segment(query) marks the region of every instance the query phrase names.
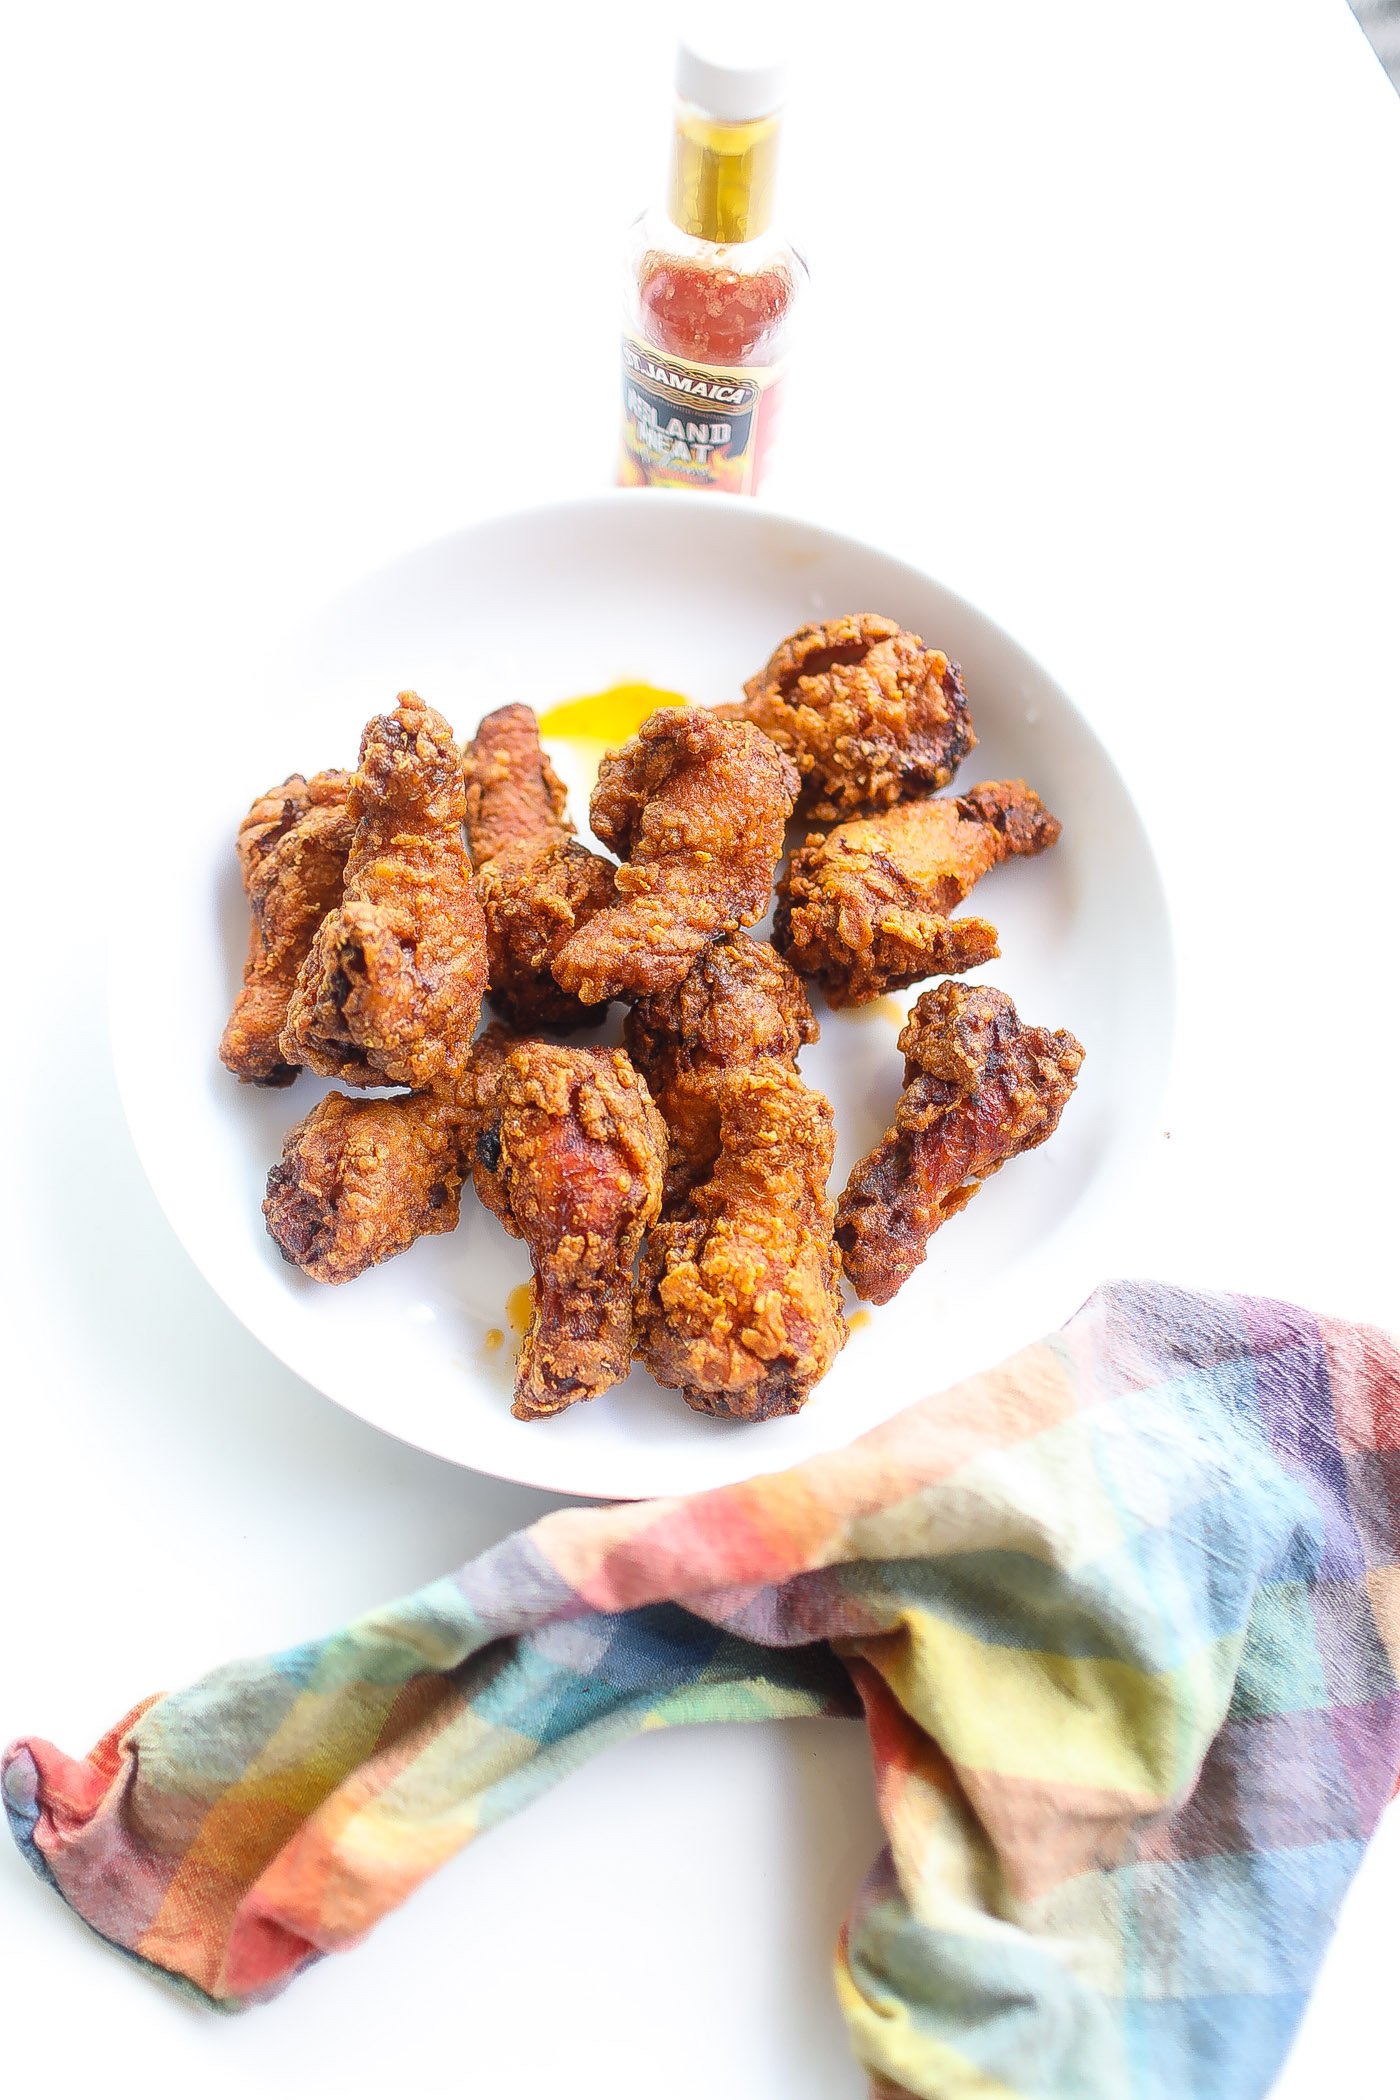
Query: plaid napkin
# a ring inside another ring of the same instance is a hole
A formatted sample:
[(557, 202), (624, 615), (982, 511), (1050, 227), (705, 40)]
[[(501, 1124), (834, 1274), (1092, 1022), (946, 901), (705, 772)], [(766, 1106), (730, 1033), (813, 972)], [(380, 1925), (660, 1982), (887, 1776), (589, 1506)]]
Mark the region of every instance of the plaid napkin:
[(351, 1946), (460, 1847), (616, 1738), (676, 1723), (864, 1712), (888, 1845), (855, 1900), (836, 1953), (836, 1984), (855, 2050), (879, 2095), (948, 2100), (1239, 2100), (1264, 2093), (1284, 2057), (1343, 1896), (1400, 1771), (1400, 1352), (1385, 1336), (1265, 1301), (1119, 1283), (1102, 1289), (1060, 1334), (895, 1419), (839, 1454), (691, 1499), (556, 1513), (417, 1594), (284, 1654), (232, 1665), (132, 1711), (81, 1761), (33, 1739), (7, 1752), (3, 1790), (16, 1837), (33, 1865), (101, 1935), (198, 1995), (230, 2009), (267, 1998), (319, 1955)]

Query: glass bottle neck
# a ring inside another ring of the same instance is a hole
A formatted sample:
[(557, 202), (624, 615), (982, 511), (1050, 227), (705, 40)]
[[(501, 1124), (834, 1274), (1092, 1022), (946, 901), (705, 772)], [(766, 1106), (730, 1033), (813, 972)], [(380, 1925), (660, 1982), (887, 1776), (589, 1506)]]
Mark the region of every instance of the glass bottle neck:
[(779, 118), (774, 114), (745, 123), (721, 123), (691, 104), (682, 102), (677, 109), (667, 214), (676, 226), (688, 236), (718, 244), (737, 244), (758, 238), (771, 224), (775, 183)]

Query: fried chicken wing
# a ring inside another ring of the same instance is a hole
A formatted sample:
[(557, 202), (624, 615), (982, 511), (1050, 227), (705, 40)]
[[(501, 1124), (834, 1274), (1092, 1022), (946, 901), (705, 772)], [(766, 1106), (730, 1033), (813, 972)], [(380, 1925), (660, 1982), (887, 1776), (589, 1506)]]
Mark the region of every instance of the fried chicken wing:
[(799, 1408), (844, 1343), (831, 1205), (826, 1194), (834, 1136), (830, 1105), (797, 1078), (796, 1055), (819, 1032), (800, 980), (771, 948), (735, 931), (703, 948), (680, 984), (637, 1000), (624, 1027), (628, 1046), (648, 1080), (668, 1128), (670, 1148), (661, 1222), (652, 1229), (639, 1291), (640, 1354), (660, 1383), (680, 1387), (690, 1405), (702, 1411), (759, 1419)]
[(638, 1298), (639, 1355), (659, 1384), (679, 1388), (691, 1408), (754, 1421), (798, 1411), (847, 1340), (833, 1236), (833, 1208), (826, 1189), (834, 1151), (834, 1121), (829, 1103), (778, 1058), (763, 1058), (745, 1067), (690, 1072), (680, 1084), (693, 1106), (696, 1128), (708, 1113), (714, 1138), (708, 1170), (663, 1211), (643, 1253)]
[(726, 718), (747, 720), (758, 726), (796, 763), (802, 778), (799, 812), (830, 822), (945, 786), (976, 741), (958, 666), (889, 619), (865, 613), (806, 626), (784, 641), (761, 672), (746, 684), (744, 700), (717, 710)]
[(624, 1022), (624, 1040), (666, 1122), (671, 1139), (667, 1186), (668, 1205), (687, 1182), (710, 1169), (719, 1140), (708, 1093), (687, 1086), (690, 1075), (751, 1064), (766, 1057), (794, 1067), (800, 1048), (818, 1038), (818, 1027), (800, 979), (768, 945), (736, 930), (707, 945), (678, 985), (638, 999)]
[(522, 1032), (542, 1030), (563, 1034), (599, 1022), (607, 1010), (607, 998), (588, 1004), (555, 980), (551, 965), (572, 935), (614, 902), (615, 866), (574, 839), (553, 849), (516, 848), (505, 850), (479, 872), (479, 890), (486, 921), (490, 1004), (504, 1019)]
[(666, 1131), (643, 1082), (622, 1050), (572, 1048), (532, 1041), (511, 1043), (498, 1037), (499, 1060), (478, 1070), (479, 1096), (487, 1105), (475, 1139), (474, 1175), (480, 1197), (529, 1248), (535, 1279), (534, 1312), (517, 1361), (513, 1414), (527, 1420), (555, 1414), (577, 1401), (593, 1398), (626, 1376), (633, 1351), (633, 1268), (641, 1241), (659, 1209), (666, 1154)]
[(220, 1042), (220, 1058), (243, 1081), (267, 1087), (282, 1087), (294, 1081), (300, 1064), (283, 1056), (280, 1037), (294, 984), (321, 919), (339, 900), (355, 824), (349, 812), (350, 774), (327, 770), (308, 779), (296, 773), (254, 803), (240, 825), (237, 837), (238, 860), (252, 919), (242, 985)]
[(554, 980), (551, 961), (574, 932), (614, 900), (614, 864), (578, 842), (567, 814), (565, 791), (542, 748), (534, 711), (517, 703), (488, 714), (464, 752), (468, 833), (486, 925), (490, 1004), (517, 1030), (565, 1033), (601, 1020), (607, 1002), (586, 1004)]
[(647, 1078), (655, 1099), (678, 1072), (726, 1067), (770, 1056), (793, 1063), (802, 1047), (818, 1040), (819, 1030), (800, 978), (770, 946), (738, 930), (718, 938), (701, 951), (680, 983), (635, 1000), (624, 1023), (624, 1040), (634, 1061)]
[(779, 884), (774, 942), (795, 969), (821, 983), (834, 1007), (857, 1005), (928, 976), (970, 969), (998, 955), (996, 929), (982, 918), (951, 919), (948, 915), (986, 872), (1007, 858), (1038, 854), (1056, 842), (1062, 828), (1023, 780), (983, 783), (962, 797), (909, 800), (869, 818), (850, 819), (795, 851)]
[(373, 719), (365, 731), (349, 801), (356, 828), (346, 870), (343, 900), (322, 921), (297, 980), (282, 1033), (283, 1056), (356, 1085), (396, 1084), (451, 1093), (462, 1079), (486, 983), (485, 927), (462, 834), (464, 793), (460, 760), (447, 722), (412, 693), (403, 693), (393, 713)]
[(456, 1103), (430, 1094), (354, 1099), (332, 1091), (287, 1134), (280, 1159), (269, 1174), (263, 1209), (270, 1235), (286, 1259), (320, 1282), (341, 1283), (404, 1250), (420, 1237), (453, 1230), (458, 1222), (461, 1185), (469, 1167), (474, 1126)]
[(1075, 1085), (1085, 1052), (1072, 1034), (1023, 1025), (1009, 996), (993, 988), (948, 981), (922, 993), (898, 1041), (906, 1056), (905, 1081), (892, 1125), (877, 1147), (855, 1167), (836, 1208), (836, 1232), (847, 1276), (860, 1295), (880, 1305), (889, 1301), (924, 1259), (929, 1240), (944, 1222), (971, 1201), (987, 1176), (1052, 1135)]
[(597, 836), (620, 856), (615, 901), (574, 931), (552, 959), (556, 981), (589, 1003), (623, 995), (651, 994), (679, 982), (697, 954), (713, 937), (760, 919), (767, 908), (787, 818), (799, 785), (795, 769), (770, 740), (746, 723), (719, 721), (711, 709), (683, 707), (657, 710), (628, 744), (604, 757), (591, 803), (591, 825)]
[(507, 849), (524, 845), (552, 848), (572, 838), (575, 828), (566, 813), (567, 794), (542, 747), (535, 712), (525, 704), (513, 703), (487, 714), (462, 752), (468, 841), (474, 865), (479, 869)]

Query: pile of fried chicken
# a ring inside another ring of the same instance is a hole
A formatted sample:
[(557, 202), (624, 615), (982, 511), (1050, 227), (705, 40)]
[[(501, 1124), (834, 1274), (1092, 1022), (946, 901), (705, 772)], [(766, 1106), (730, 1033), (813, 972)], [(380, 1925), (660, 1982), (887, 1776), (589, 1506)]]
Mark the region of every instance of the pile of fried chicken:
[[(463, 1182), (529, 1250), (534, 1311), (516, 1363), (514, 1414), (534, 1420), (603, 1393), (637, 1360), (698, 1411), (753, 1420), (797, 1411), (848, 1339), (839, 1279), (883, 1305), (923, 1261), (931, 1236), (1000, 1166), (1053, 1134), (1084, 1057), (1073, 1035), (1023, 1024), (1007, 994), (953, 977), (999, 954), (994, 926), (953, 912), (988, 869), (1054, 845), (1061, 827), (1023, 780), (985, 782), (956, 797), (940, 794), (975, 741), (959, 667), (887, 618), (864, 614), (805, 627), (782, 644), (736, 704), (663, 708), (602, 762), (588, 816), (610, 858), (579, 842), (530, 708), (514, 703), (490, 713), (461, 751), (446, 720), (411, 692), (365, 728), (357, 771), (295, 775), (253, 803), (236, 844), (253, 923), (243, 983), (220, 1045), (223, 1063), (246, 1083), (283, 1087), (303, 1068), (369, 1094), (332, 1091), (291, 1130), (268, 1180), (264, 1216), (280, 1252), (312, 1278), (337, 1284), (457, 1223)], [(833, 1109), (799, 1074), (798, 1053), (819, 1033), (803, 979), (818, 983), (832, 1007), (855, 1006), (933, 975), (899, 1036), (905, 1070), (888, 1131), (832, 1202)], [(601, 1020), (612, 1001), (626, 1005), (622, 1047), (580, 1047), (555, 1040)], [(811, 824), (778, 882), (772, 945), (745, 932), (766, 916), (792, 818)], [(484, 999), (498, 1017), (477, 1033)]]

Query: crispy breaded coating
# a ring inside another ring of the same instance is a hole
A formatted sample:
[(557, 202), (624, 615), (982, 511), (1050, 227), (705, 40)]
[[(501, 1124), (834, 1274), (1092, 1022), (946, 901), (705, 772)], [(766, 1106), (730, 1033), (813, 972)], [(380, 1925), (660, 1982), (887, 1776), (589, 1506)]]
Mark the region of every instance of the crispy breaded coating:
[(905, 1082), (891, 1127), (877, 1147), (856, 1166), (837, 1205), (836, 1232), (848, 1278), (861, 1296), (879, 1304), (887, 1303), (925, 1258), (930, 1237), (950, 1217), (969, 1203), (987, 1176), (1052, 1135), (1076, 1082), (1085, 1052), (1072, 1034), (1022, 1025), (1010, 997), (994, 988), (947, 981), (922, 994), (898, 1040), (905, 1055)]
[(800, 979), (771, 946), (736, 930), (705, 946), (679, 983), (634, 1001), (624, 1024), (624, 1041), (656, 1097), (677, 1071), (720, 1068), (768, 1056), (794, 1061), (800, 1049), (818, 1039), (819, 1030)]
[(1062, 828), (1023, 780), (983, 783), (962, 797), (910, 800), (869, 818), (849, 819), (824, 836), (812, 836), (793, 854), (779, 886), (773, 941), (795, 969), (819, 982), (834, 1007), (858, 1005), (929, 976), (972, 969), (998, 954), (996, 929), (983, 918), (950, 919), (949, 914), (986, 872), (1007, 858), (1038, 854), (1056, 842)]
[(405, 1250), (419, 1237), (453, 1230), (458, 1222), (461, 1184), (468, 1169), (473, 1127), (458, 1105), (430, 1094), (354, 1099), (332, 1091), (286, 1135), (280, 1160), (270, 1171), (263, 1209), (270, 1235), (286, 1259), (320, 1282), (340, 1283)]
[(666, 1159), (666, 1130), (638, 1073), (620, 1049), (584, 1049), (499, 1038), (478, 1067), (478, 1099), (489, 1104), (475, 1138), (474, 1177), (482, 1199), (529, 1248), (535, 1279), (534, 1312), (517, 1361), (513, 1414), (527, 1420), (555, 1414), (577, 1401), (594, 1398), (627, 1375), (632, 1355), (634, 1264), (644, 1234), (658, 1213)]
[(464, 752), (468, 834), (486, 924), (490, 1004), (516, 1030), (566, 1033), (601, 1020), (607, 1002), (587, 1005), (555, 981), (550, 964), (572, 933), (613, 900), (615, 865), (576, 841), (566, 807), (566, 793), (543, 750), (533, 710), (517, 703), (488, 714)]
[(533, 709), (515, 702), (487, 714), (462, 752), (468, 841), (474, 865), (479, 869), (509, 848), (528, 844), (543, 847), (563, 845), (576, 831), (566, 812), (566, 790), (543, 750)]
[(637, 1000), (624, 1022), (624, 1040), (666, 1122), (671, 1139), (666, 1198), (668, 1205), (687, 1182), (711, 1168), (718, 1136), (708, 1098), (684, 1085), (689, 1074), (748, 1065), (768, 1057), (795, 1067), (800, 1047), (817, 1040), (819, 1030), (800, 979), (768, 945), (736, 930), (704, 947), (679, 985)]
[(361, 1085), (393, 1084), (452, 1093), (462, 1081), (486, 983), (485, 927), (463, 838), (464, 794), (460, 761), (449, 725), (413, 693), (403, 693), (394, 712), (368, 723), (351, 792), (351, 811), (356, 823), (342, 901), (321, 923), (292, 994), (282, 1038), (283, 1055), (324, 1075)]
[(945, 786), (976, 741), (958, 666), (882, 615), (862, 614), (805, 626), (782, 643), (762, 671), (745, 685), (745, 700), (719, 709), (725, 717), (754, 722), (795, 762), (802, 777), (798, 812), (830, 822)]
[(297, 773), (255, 801), (240, 825), (236, 842), (240, 869), (252, 919), (242, 985), (222, 1037), (219, 1054), (226, 1067), (244, 1081), (271, 1088), (289, 1085), (300, 1067), (283, 1056), (280, 1038), (292, 989), (321, 919), (339, 900), (355, 824), (349, 810), (350, 773), (326, 770), (308, 779)]
[(607, 1000), (589, 1005), (555, 981), (551, 964), (574, 932), (611, 904), (615, 894), (615, 865), (573, 839), (555, 848), (515, 847), (504, 851), (482, 868), (477, 881), (486, 922), (490, 1005), (520, 1032), (547, 1031), (563, 1034), (599, 1022), (607, 1010)]
[(471, 1124), (470, 1171), (478, 1199), (513, 1233), (508, 1194), (501, 1171), (497, 1108), (497, 1098), (506, 1058), (523, 1040), (502, 1021), (494, 1021), (475, 1039), (466, 1077), (458, 1096)]
[(620, 858), (615, 901), (576, 930), (552, 959), (556, 981), (588, 1002), (657, 992), (680, 981), (698, 952), (717, 935), (757, 921), (767, 909), (786, 824), (798, 786), (796, 771), (769, 740), (747, 724), (720, 722), (712, 710), (682, 706), (656, 711), (628, 744), (604, 757), (590, 805), (592, 829)]
[(754, 1421), (798, 1411), (844, 1345), (848, 1332), (841, 1306), (831, 1204), (826, 1187), (835, 1147), (831, 1105), (803, 1082), (791, 1065), (770, 1057), (739, 1068), (690, 1072), (676, 1086), (691, 1098), (696, 1129), (708, 1115), (712, 1130), (712, 1155), (707, 1171), (666, 1207), (644, 1250), (638, 1294), (638, 1354), (660, 1384), (679, 1388), (691, 1408)]

